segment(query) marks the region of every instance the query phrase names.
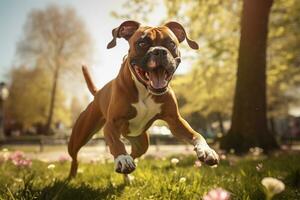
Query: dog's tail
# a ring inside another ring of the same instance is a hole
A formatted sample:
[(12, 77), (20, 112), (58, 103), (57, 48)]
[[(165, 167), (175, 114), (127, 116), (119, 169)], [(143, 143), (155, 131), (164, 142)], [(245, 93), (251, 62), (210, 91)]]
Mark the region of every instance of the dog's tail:
[(95, 95), (98, 90), (96, 86), (92, 80), (91, 76), (86, 65), (82, 65), (82, 71), (87, 85), (89, 90), (93, 96)]

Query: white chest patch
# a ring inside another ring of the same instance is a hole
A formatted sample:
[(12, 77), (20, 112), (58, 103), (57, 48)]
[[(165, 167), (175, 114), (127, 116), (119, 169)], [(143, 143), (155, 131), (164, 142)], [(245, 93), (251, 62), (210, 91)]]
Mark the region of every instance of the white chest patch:
[(133, 137), (140, 136), (138, 135), (142, 134), (148, 122), (156, 115), (161, 112), (161, 103), (156, 103), (152, 98), (152, 96), (144, 86), (134, 77), (133, 78), (138, 91), (138, 101), (137, 103), (133, 103), (132, 106), (136, 109), (137, 113), (137, 114), (133, 119), (129, 120), (129, 133), (126, 135)]

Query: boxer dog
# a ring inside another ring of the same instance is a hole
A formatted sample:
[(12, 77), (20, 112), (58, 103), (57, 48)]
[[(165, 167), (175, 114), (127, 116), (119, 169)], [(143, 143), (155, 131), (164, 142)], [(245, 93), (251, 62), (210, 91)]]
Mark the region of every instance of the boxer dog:
[[(83, 73), (90, 91), (94, 95), (94, 99), (80, 115), (75, 124), (72, 131), (68, 146), (68, 151), (72, 159), (70, 177), (75, 177), (78, 165), (77, 158), (78, 152), (99, 129), (103, 128), (105, 140), (109, 147), (110, 151), (114, 158), (115, 166), (115, 171), (119, 173), (128, 174), (134, 171), (136, 167), (134, 159), (139, 157), (147, 151), (149, 144), (149, 138), (146, 132), (153, 122), (158, 119), (163, 120), (168, 124), (173, 135), (193, 145), (196, 153), (199, 160), (209, 165), (213, 165), (218, 164), (219, 158), (216, 152), (210, 148), (203, 137), (191, 128), (189, 124), (182, 118), (178, 110), (178, 106), (175, 95), (169, 84), (170, 81), (180, 62), (180, 53), (178, 47), (180, 43), (186, 40), (190, 48), (195, 49), (199, 48), (196, 42), (188, 38), (185, 30), (182, 25), (176, 22), (170, 22), (158, 27), (141, 26), (137, 21), (125, 21), (118, 27), (112, 30), (113, 39), (107, 46), (108, 50), (116, 45), (117, 38), (123, 38), (128, 41), (129, 45), (128, 55), (124, 59), (120, 70), (116, 78), (106, 84), (103, 88), (98, 90), (94, 84), (86, 67), (83, 65)], [(128, 154), (123, 143), (120, 138), (122, 134), (131, 144), (131, 153)]]

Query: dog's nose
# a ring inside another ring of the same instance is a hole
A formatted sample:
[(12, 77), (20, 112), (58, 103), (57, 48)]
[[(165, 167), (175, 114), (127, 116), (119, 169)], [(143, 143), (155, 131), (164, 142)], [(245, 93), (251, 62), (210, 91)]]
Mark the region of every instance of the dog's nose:
[(152, 52), (154, 56), (160, 57), (168, 55), (167, 54), (167, 50), (165, 48), (157, 47), (155, 48), (154, 48)]

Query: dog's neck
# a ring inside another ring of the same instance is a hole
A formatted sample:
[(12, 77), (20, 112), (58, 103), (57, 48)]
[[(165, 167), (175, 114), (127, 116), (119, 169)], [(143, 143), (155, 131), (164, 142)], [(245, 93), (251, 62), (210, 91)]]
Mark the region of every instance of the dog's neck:
[(130, 95), (135, 96), (139, 98), (141, 98), (141, 95), (145, 97), (151, 95), (150, 93), (144, 85), (137, 79), (132, 70), (131, 67), (128, 57), (124, 56), (123, 62), (117, 78), (118, 83), (122, 88), (124, 90)]
[(138, 92), (139, 99), (144, 99), (148, 98), (151, 94), (144, 84), (139, 81), (135, 75), (129, 62), (128, 60), (128, 64), (130, 65), (127, 65), (129, 69), (131, 76), (132, 79)]
[(138, 91), (139, 99), (145, 99), (151, 95), (147, 88), (140, 82), (134, 74), (134, 72), (133, 72), (131, 67), (129, 67), (130, 72), (131, 74), (132, 80), (133, 80), (137, 90)]

